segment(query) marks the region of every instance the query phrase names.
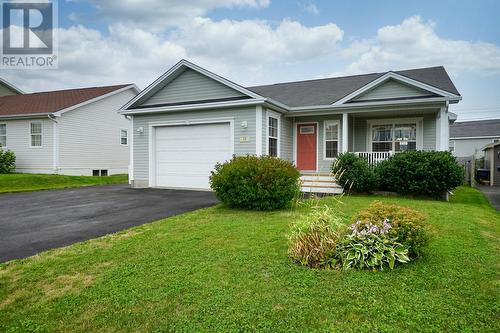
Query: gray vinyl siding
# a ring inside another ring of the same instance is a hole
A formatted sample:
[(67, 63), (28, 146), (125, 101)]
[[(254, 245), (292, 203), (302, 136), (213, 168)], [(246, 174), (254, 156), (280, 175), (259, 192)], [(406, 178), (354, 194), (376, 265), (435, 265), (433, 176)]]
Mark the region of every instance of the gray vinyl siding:
[(429, 92), (409, 86), (405, 84), (398, 82), (394, 80), (390, 80), (385, 83), (366, 92), (360, 96), (354, 99), (354, 101), (361, 101), (374, 100), (389, 99), (411, 97), (419, 97), (432, 95)]
[(129, 130), (130, 137), (130, 121), (123, 116), (118, 114), (117, 110), (137, 94), (131, 88), (124, 91), (64, 113), (59, 120), (59, 167), (64, 174), (71, 174), (92, 175), (92, 169), (107, 169), (110, 173), (127, 173), (129, 162), (129, 147), (120, 144), (120, 129)]
[[(39, 173), (53, 173), (53, 122), (47, 118), (32, 119), (14, 120), (0, 120), (0, 124), (6, 124), (7, 138), (7, 148), (16, 154), (16, 172)], [(42, 147), (30, 148), (30, 122), (42, 122)]]
[[(436, 120), (435, 115), (427, 115), (423, 117), (423, 125), (422, 132), (423, 138), (422, 143), (422, 147), (424, 151), (431, 151), (436, 149)], [(368, 125), (367, 124), (368, 119), (362, 118), (356, 118), (354, 126), (355, 133), (354, 146), (354, 152), (365, 152), (369, 150), (367, 146)], [(369, 118), (372, 119), (384, 119), (382, 118)], [(396, 117), (391, 117), (388, 119), (393, 119)]]
[(143, 103), (142, 105), (147, 105), (164, 104), (206, 100), (239, 97), (244, 96), (243, 94), (227, 86), (191, 69), (186, 69), (176, 78), (158, 91)]
[(483, 148), (488, 144), (492, 143), (495, 139), (500, 141), (500, 136), (496, 138), (460, 139), (450, 139), (450, 141), (454, 141), (454, 145), (455, 149), (454, 150), (453, 155), (457, 157), (468, 157), (473, 155), (477, 158), (481, 158), (484, 154)]
[(0, 84), (0, 97), (3, 96), (17, 95), (19, 94), (5, 85), (1, 83)]
[(280, 157), (289, 161), (293, 162), (293, 121), (289, 118), (285, 118), (282, 114), (281, 121), (281, 130), (280, 153)]
[[(150, 123), (192, 120), (208, 120), (218, 118), (233, 118), (234, 124), (234, 154), (238, 155), (255, 154), (256, 150), (255, 140), (256, 128), (256, 111), (255, 107), (243, 107), (241, 108), (219, 109), (199, 111), (186, 111), (182, 112), (141, 115), (134, 115), (133, 123), (134, 147), (133, 153), (134, 163), (134, 181), (142, 181), (144, 182), (149, 180), (149, 127)], [(240, 142), (240, 137), (248, 137), (248, 142)], [(247, 121), (247, 127), (243, 128), (240, 123)], [(143, 133), (136, 132), (139, 127), (143, 127)]]
[[(334, 120), (339, 121), (338, 144), (338, 148), (339, 154), (342, 150), (342, 117), (339, 115), (329, 115), (327, 116), (318, 116), (296, 117), (294, 119), (294, 127), (296, 127), (297, 123), (318, 122), (318, 151), (317, 155), (318, 165), (318, 173), (330, 173), (331, 167), (333, 160), (324, 160), (324, 121), (330, 120)], [(295, 150), (295, 140), (293, 140), (293, 150)]]

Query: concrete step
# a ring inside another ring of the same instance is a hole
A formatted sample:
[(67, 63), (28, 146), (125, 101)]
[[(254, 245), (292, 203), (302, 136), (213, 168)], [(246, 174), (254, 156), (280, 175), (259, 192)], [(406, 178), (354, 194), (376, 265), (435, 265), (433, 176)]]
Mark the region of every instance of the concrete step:
[(306, 193), (318, 193), (335, 194), (339, 194), (343, 193), (343, 189), (340, 187), (312, 187), (302, 186), (301, 188), (301, 192)]

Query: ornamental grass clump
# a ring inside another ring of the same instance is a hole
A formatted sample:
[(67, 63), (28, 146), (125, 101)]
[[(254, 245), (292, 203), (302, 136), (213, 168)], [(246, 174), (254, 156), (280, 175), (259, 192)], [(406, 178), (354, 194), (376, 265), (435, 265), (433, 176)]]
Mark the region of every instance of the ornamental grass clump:
[(347, 229), (341, 218), (338, 216), (333, 208), (326, 206), (321, 207), (316, 207), (312, 208), (312, 212), (306, 218), (293, 223), (288, 237), (289, 243), (289, 255), (292, 260), (310, 268), (334, 268), (337, 264), (336, 249), (343, 237)]

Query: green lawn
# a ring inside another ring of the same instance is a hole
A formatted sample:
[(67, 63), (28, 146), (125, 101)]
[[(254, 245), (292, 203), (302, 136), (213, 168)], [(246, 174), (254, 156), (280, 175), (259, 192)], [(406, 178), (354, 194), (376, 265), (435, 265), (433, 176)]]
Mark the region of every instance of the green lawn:
[[(291, 263), (287, 258), (287, 243), (285, 237), (291, 221), (307, 211), (306, 207), (268, 213), (233, 210), (218, 206), (181, 215), (94, 240), (43, 253), (37, 256), (0, 265), (0, 331), (15, 332), (29, 330), (67, 332), (212, 331), (216, 332), (237, 331), (295, 332), (316, 331), (356, 332), (360, 331), (407, 332), (419, 331), (446, 332), (500, 332), (499, 283), (500, 278), (499, 255), (500, 214), (493, 210), (481, 193), (473, 189), (460, 188), (450, 203), (434, 201), (383, 197), (353, 196), (343, 199), (342, 211), (348, 216), (365, 207), (374, 199), (408, 206), (426, 213), (433, 230), (433, 238), (423, 258), (406, 266), (384, 272), (311, 270)], [(334, 204), (333, 198), (322, 199), (325, 204)]]
[(128, 175), (116, 175), (105, 177), (77, 176), (54, 175), (42, 174), (0, 174), (0, 193), (11, 192), (34, 191), (38, 190), (55, 189), (86, 186), (97, 185), (111, 184), (128, 183)]

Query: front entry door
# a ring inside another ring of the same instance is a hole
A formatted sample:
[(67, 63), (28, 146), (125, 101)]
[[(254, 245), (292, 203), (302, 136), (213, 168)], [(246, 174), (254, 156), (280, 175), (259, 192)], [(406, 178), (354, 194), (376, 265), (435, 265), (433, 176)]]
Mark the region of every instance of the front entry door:
[(309, 124), (297, 124), (297, 168), (302, 171), (316, 171), (317, 167), (317, 124), (313, 123)]

